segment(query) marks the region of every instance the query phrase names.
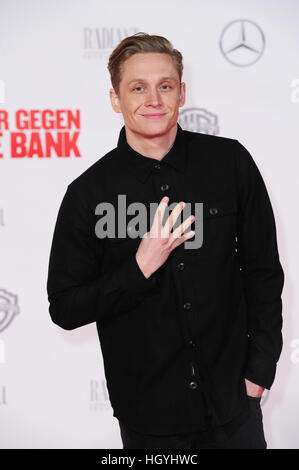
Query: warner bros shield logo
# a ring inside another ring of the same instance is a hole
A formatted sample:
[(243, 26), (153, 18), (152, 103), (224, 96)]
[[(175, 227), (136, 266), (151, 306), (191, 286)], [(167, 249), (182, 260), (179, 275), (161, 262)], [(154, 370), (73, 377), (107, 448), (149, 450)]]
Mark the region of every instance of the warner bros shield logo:
[(0, 289), (0, 332), (6, 329), (13, 320), (15, 315), (19, 313), (18, 299), (17, 296), (3, 289)]

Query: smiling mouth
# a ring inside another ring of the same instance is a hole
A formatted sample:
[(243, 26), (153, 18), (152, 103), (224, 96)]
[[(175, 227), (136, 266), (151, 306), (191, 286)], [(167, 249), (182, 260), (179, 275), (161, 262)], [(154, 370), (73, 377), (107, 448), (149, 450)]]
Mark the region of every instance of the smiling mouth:
[(157, 119), (161, 118), (167, 114), (165, 113), (160, 113), (158, 114), (151, 114), (141, 115), (144, 117), (150, 119)]

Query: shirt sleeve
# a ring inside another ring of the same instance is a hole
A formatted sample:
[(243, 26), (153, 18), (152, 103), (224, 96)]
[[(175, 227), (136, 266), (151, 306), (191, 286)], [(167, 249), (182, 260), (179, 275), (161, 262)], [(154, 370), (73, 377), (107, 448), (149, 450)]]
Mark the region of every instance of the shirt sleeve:
[(113, 316), (128, 312), (144, 300), (145, 296), (150, 295), (158, 290), (158, 285), (155, 273), (146, 278), (138, 265), (135, 254), (130, 254), (127, 259), (118, 265), (113, 265), (103, 273), (102, 266), (104, 240), (96, 237), (94, 223), (95, 217), (85, 198), (84, 191), (79, 193), (78, 188), (71, 183), (67, 189), (60, 206), (54, 230), (49, 260), (48, 270), (47, 289), (49, 304), (49, 311), (52, 321), (64, 329), (69, 330), (100, 320), (113, 320)]
[(237, 177), (239, 208), (238, 213), (237, 249), (240, 262), (247, 311), (248, 337), (248, 356), (244, 374), (245, 378), (265, 388), (270, 389), (275, 377), (277, 364), (282, 348), (282, 301), (281, 296), (284, 283), (284, 273), (280, 261), (278, 252), (275, 221), (271, 204), (264, 181), (259, 170), (252, 157), (245, 147), (237, 141)]

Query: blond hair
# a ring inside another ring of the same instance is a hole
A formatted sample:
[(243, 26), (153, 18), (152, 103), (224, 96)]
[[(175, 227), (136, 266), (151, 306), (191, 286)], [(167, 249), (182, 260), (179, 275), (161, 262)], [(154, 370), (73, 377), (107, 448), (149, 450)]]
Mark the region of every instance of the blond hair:
[(112, 85), (116, 93), (119, 94), (119, 84), (121, 80), (122, 68), (125, 61), (131, 56), (137, 53), (147, 53), (151, 52), (164, 53), (168, 54), (172, 59), (179, 74), (180, 82), (182, 77), (183, 70), (182, 55), (178, 50), (174, 49), (170, 41), (165, 38), (164, 36), (152, 35), (142, 32), (138, 32), (131, 36), (124, 38), (112, 52), (109, 58), (108, 66), (107, 67), (109, 71)]

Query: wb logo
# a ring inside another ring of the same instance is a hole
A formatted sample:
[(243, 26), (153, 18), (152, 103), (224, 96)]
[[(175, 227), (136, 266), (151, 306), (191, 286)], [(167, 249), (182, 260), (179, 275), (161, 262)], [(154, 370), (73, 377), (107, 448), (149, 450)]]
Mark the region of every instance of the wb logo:
[(10, 293), (4, 289), (0, 289), (0, 332), (7, 328), (12, 321), (14, 319), (15, 315), (19, 313), (19, 307), (17, 302), (18, 300), (16, 295)]

